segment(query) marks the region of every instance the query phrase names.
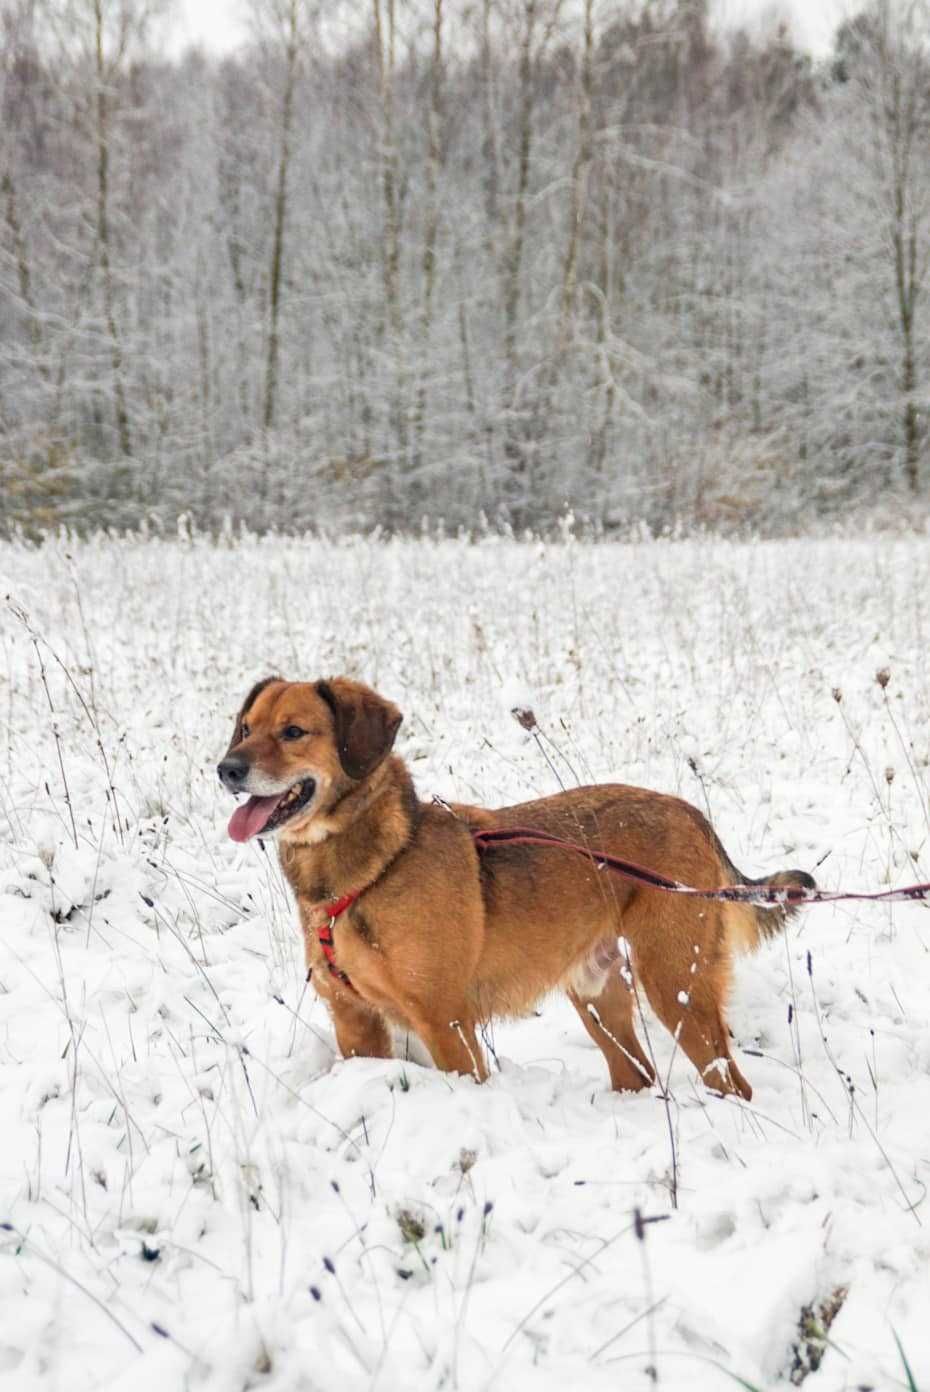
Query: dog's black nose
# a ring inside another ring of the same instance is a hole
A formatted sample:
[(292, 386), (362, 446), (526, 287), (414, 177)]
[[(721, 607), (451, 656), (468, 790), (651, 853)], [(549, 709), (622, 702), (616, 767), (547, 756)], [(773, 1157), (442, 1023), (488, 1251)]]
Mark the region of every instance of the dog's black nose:
[(220, 780), (227, 789), (235, 793), (241, 792), (249, 771), (249, 762), (243, 755), (231, 755), (226, 757), (218, 764), (217, 769)]

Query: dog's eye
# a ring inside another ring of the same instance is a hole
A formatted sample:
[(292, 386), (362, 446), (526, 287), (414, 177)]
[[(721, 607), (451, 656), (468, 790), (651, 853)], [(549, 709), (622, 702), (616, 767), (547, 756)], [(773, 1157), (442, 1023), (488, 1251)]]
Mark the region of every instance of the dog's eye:
[(282, 730), (281, 735), (282, 740), (296, 740), (301, 738), (307, 733), (302, 728), (295, 725), (289, 725)]

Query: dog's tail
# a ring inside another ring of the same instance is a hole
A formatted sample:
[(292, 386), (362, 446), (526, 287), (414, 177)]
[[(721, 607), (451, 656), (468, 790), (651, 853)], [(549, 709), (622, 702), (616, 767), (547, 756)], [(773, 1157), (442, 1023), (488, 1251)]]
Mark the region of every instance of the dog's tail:
[[(787, 922), (798, 910), (798, 905), (784, 904), (769, 906), (729, 903), (725, 907), (725, 918), (729, 942), (734, 951), (751, 952), (760, 946), (762, 942), (775, 936), (783, 930)], [(801, 870), (793, 869), (754, 879), (744, 876), (734, 868), (734, 874), (742, 884), (770, 888), (793, 888), (816, 889), (816, 882), (812, 876)]]

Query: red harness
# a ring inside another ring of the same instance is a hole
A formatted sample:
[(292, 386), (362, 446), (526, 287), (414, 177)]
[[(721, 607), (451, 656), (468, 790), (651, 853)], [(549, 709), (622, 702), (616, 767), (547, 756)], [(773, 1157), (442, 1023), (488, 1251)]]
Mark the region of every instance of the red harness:
[(337, 918), (358, 899), (363, 890), (358, 890), (344, 895), (340, 898), (322, 906), (327, 916), (327, 921), (317, 929), (317, 938), (329, 972), (333, 976), (354, 992), (356, 990), (347, 974), (337, 966), (335, 961), (333, 931)]

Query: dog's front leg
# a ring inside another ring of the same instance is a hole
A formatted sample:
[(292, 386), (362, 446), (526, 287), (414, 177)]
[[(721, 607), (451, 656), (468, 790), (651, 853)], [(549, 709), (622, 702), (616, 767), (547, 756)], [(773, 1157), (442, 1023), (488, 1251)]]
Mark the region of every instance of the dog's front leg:
[(383, 1016), (343, 988), (337, 987), (329, 993), (327, 1002), (329, 1006), (340, 1051), (344, 1058), (359, 1057), (392, 1058), (393, 1054), (390, 1032)]
[(464, 1013), (449, 1011), (449, 1021), (421, 1018), (412, 1020), (415, 1031), (429, 1051), (437, 1067), (444, 1071), (453, 1071), (474, 1077), (477, 1082), (484, 1082), (489, 1076), (483, 1052), (475, 1034), (475, 1022)]

